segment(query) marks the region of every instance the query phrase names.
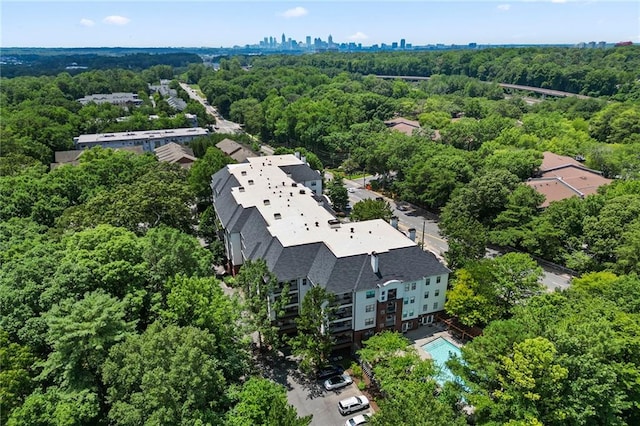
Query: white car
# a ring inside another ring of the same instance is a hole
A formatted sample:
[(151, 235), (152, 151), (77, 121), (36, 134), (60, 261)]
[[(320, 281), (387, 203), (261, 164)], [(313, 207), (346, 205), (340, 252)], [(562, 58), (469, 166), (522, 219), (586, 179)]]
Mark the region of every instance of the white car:
[(344, 374), (334, 376), (328, 379), (324, 382), (324, 386), (326, 390), (334, 390), (351, 385), (352, 381), (351, 377), (346, 373), (342, 373)]
[(369, 408), (369, 400), (364, 396), (355, 396), (339, 401), (338, 408), (339, 412), (343, 415)]
[(356, 426), (363, 425), (368, 423), (370, 419), (370, 415), (368, 414), (361, 414), (349, 419), (345, 422), (345, 426)]
[(355, 193), (355, 188), (351, 187), (349, 187), (348, 190), (349, 193)]

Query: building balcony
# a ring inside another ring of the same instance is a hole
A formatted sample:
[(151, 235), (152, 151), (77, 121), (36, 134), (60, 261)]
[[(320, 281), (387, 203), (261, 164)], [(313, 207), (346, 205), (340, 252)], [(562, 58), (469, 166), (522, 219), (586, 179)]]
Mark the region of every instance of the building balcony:
[(335, 301), (334, 301), (333, 305), (338, 306), (346, 305), (354, 303), (353, 302), (353, 297), (352, 293), (345, 293), (341, 295), (336, 295)]
[(352, 313), (352, 308), (353, 307), (350, 306), (346, 307), (342, 307), (337, 309), (334, 314), (336, 320), (348, 318), (352, 318), (353, 314)]
[(279, 316), (278, 319), (282, 318), (286, 318), (299, 315), (298, 314), (298, 306), (296, 305), (285, 307), (283, 315)]
[(396, 320), (395, 315), (394, 317), (390, 319), (386, 319), (384, 323), (384, 326), (387, 327), (391, 327), (396, 325)]
[(353, 340), (353, 333), (351, 332), (347, 332), (349, 333), (344, 333), (334, 336), (334, 345), (336, 346), (344, 344), (351, 343)]
[(352, 328), (352, 322), (350, 319), (346, 321), (341, 321), (332, 323), (330, 326), (330, 332), (333, 334), (342, 332), (353, 329)]
[(281, 330), (290, 330), (296, 327), (295, 319), (291, 318), (289, 319), (281, 319), (275, 322), (275, 325)]

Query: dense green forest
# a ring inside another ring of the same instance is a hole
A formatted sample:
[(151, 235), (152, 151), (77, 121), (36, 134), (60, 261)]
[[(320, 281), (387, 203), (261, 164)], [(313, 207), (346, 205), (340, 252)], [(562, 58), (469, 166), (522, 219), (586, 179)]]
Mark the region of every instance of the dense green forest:
[[(547, 425), (638, 424), (640, 408), (640, 160), (640, 51), (633, 47), (598, 50), (556, 49), (505, 49), (408, 54), (276, 56), (252, 58), (249, 72), (235, 59), (221, 61), (219, 72), (195, 62), (184, 69), (161, 64), (139, 71), (112, 69), (51, 76), (2, 77), (0, 99), (0, 383), (1, 425), (169, 424), (306, 424), (286, 402), (285, 389), (259, 377), (246, 336), (257, 329), (269, 340), (273, 330), (259, 325), (260, 309), (240, 321), (249, 301), (224, 295), (211, 267), (220, 256), (211, 209), (195, 215), (192, 206), (206, 198), (208, 176), (227, 163), (208, 139), (195, 143), (200, 159), (189, 172), (157, 161), (154, 157), (96, 148), (83, 154), (79, 165), (48, 169), (53, 151), (72, 148), (72, 138), (82, 133), (183, 126), (183, 118), (157, 98), (153, 108), (147, 84), (176, 77), (199, 85), (211, 104), (263, 142), (284, 149), (301, 147), (314, 155), (314, 164), (379, 175), (375, 188), (438, 213), (451, 250), (445, 255), (453, 272), (447, 308), (469, 324), (485, 326), (484, 335), (466, 346), (456, 370), (467, 386), (438, 388), (424, 377), (434, 369), (411, 354), (395, 359), (396, 349), (376, 356), (381, 387), (386, 395), (374, 424), (393, 424), (411, 417), (419, 424), (465, 424), (458, 402), (466, 401), (476, 407), (476, 424)], [(522, 182), (534, 174), (545, 151), (586, 158), (587, 165), (616, 180), (596, 195), (556, 202), (541, 211), (541, 198)], [(484, 259), (487, 244), (512, 247), (563, 264), (583, 274), (567, 291), (544, 294), (536, 284), (537, 265), (524, 253)], [(594, 98), (532, 99), (509, 94), (489, 80), (580, 92)], [(79, 96), (114, 91), (138, 92), (146, 103), (139, 109), (77, 104)], [(410, 135), (388, 130), (383, 121), (397, 116), (419, 121), (422, 129)], [(430, 75), (430, 81), (415, 83), (377, 79), (373, 73)], [(190, 103), (187, 110), (207, 122), (202, 106)], [(196, 235), (213, 244), (202, 249)]]

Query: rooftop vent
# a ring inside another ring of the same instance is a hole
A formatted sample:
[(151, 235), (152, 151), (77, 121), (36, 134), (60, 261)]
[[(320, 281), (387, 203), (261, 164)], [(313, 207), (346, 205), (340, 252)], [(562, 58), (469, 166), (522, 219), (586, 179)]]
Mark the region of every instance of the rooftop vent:
[(239, 189), (239, 192), (244, 192), (245, 190), (245, 188), (241, 186), (237, 189)]
[(294, 182), (290, 185), (293, 187), (297, 187), (297, 183)]
[(307, 192), (303, 189), (302, 189), (298, 192), (301, 194), (305, 194)]
[(251, 185), (255, 184), (254, 183), (254, 180), (248, 180), (248, 184)]
[(241, 175), (244, 176), (246, 176), (247, 172), (245, 171), (241, 171)]
[(264, 205), (270, 205), (270, 200), (268, 199), (264, 199), (266, 200), (263, 200)]
[(274, 213), (274, 218), (277, 220), (281, 219), (282, 217), (280, 213)]

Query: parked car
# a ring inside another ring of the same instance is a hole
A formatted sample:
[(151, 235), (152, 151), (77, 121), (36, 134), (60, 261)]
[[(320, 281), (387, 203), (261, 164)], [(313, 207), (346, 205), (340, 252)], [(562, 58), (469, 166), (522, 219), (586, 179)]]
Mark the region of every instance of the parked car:
[(337, 365), (331, 365), (319, 370), (316, 375), (316, 377), (320, 380), (325, 380), (331, 377), (342, 374), (344, 370), (341, 366)]
[(361, 414), (349, 419), (345, 422), (345, 426), (356, 426), (363, 425), (368, 423), (370, 419), (370, 415), (368, 414)]
[(324, 386), (326, 390), (335, 390), (349, 385), (353, 382), (351, 378), (348, 374), (344, 373), (343, 374), (334, 376), (328, 379), (324, 382)]
[(343, 415), (369, 408), (369, 400), (364, 396), (355, 396), (339, 401), (338, 408), (339, 412)]

